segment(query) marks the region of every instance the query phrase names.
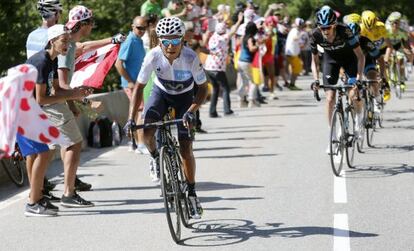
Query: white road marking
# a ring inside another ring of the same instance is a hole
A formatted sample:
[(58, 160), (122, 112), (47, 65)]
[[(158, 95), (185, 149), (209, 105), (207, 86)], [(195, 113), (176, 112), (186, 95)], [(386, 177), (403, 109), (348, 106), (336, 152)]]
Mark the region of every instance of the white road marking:
[(334, 175), (334, 203), (347, 203), (347, 196), (346, 183), (345, 172), (341, 172), (341, 177), (338, 177)]
[(350, 251), (349, 226), (348, 228), (348, 215), (346, 214), (334, 214), (334, 239), (333, 250), (336, 251)]

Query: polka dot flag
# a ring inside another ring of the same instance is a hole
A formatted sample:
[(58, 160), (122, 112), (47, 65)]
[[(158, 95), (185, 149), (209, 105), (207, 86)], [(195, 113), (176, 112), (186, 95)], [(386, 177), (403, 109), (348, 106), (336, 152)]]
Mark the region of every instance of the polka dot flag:
[(9, 69), (6, 77), (0, 79), (0, 158), (3, 156), (8, 156), (13, 153), (17, 132), (29, 139), (42, 143), (54, 143), (67, 145), (67, 143), (60, 133), (58, 129), (50, 123), (47, 116), (42, 110), (40, 106), (33, 97), (33, 93), (36, 85), (35, 83), (38, 73), (35, 67), (27, 64), (23, 64)]

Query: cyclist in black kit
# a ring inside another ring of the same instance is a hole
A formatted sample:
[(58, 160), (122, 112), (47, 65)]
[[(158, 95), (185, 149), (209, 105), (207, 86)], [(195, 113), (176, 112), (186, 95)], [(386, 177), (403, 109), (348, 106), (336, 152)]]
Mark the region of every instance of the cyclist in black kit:
[[(323, 84), (328, 85), (336, 85), (339, 77), (340, 68), (343, 68), (347, 77), (347, 84), (354, 85), (359, 83), (362, 77), (365, 62), (365, 58), (360, 46), (358, 38), (354, 36), (351, 30), (344, 24), (337, 22), (337, 18), (333, 10), (328, 6), (323, 6), (317, 13), (316, 23), (317, 27), (311, 33), (312, 69), (313, 76), (315, 81), (312, 85), (314, 89), (319, 87), (319, 68), (318, 45), (323, 48), (324, 52), (322, 58)], [(362, 102), (357, 100), (357, 88), (350, 90), (350, 98), (356, 110), (356, 136), (360, 138), (362, 125)], [(326, 104), (329, 127), (330, 125), (335, 102), (335, 90), (326, 89)], [(330, 153), (329, 147), (326, 153)]]

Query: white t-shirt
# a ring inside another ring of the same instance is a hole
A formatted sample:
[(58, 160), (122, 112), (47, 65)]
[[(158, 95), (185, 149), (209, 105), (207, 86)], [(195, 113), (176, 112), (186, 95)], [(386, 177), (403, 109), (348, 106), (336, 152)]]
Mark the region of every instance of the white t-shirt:
[(299, 35), (300, 33), (298, 29), (298, 28), (295, 27), (291, 29), (287, 37), (285, 48), (285, 54), (289, 56), (298, 56), (300, 53), (300, 39)]
[(191, 49), (185, 46), (182, 49), (178, 58), (174, 60), (171, 65), (168, 60), (164, 55), (159, 45), (148, 52), (145, 57), (139, 73), (137, 81), (140, 83), (146, 84), (149, 80), (153, 71), (155, 72), (156, 77), (154, 80), (154, 84), (158, 86), (162, 90), (167, 93), (173, 95), (181, 94), (192, 90), (194, 86), (194, 82), (199, 85), (206, 82), (207, 78), (202, 65), (196, 53)]

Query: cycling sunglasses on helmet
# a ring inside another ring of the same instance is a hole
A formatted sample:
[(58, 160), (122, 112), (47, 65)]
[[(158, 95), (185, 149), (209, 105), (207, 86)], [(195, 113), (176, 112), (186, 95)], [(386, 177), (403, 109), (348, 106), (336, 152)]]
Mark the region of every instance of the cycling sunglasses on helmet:
[(163, 46), (168, 47), (170, 44), (174, 46), (177, 46), (182, 43), (180, 42), (182, 41), (181, 38), (175, 38), (173, 39), (160, 39), (161, 42)]

